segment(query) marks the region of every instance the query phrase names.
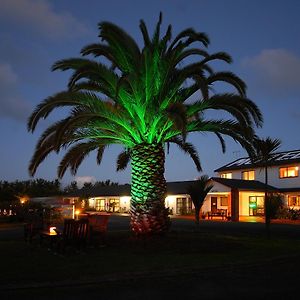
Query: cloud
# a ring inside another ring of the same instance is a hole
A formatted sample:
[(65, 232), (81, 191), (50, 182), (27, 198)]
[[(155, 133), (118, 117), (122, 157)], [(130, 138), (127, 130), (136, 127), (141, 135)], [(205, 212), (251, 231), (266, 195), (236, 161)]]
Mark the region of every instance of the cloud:
[(25, 27), (29, 27), (42, 34), (55, 38), (83, 36), (89, 32), (88, 28), (71, 14), (67, 12), (60, 13), (56, 12), (48, 1), (44, 0), (1, 0), (0, 7), (0, 18), (4, 19), (10, 22), (16, 23), (20, 26)]
[(11, 67), (8, 63), (0, 63), (0, 88), (1, 92), (0, 103), (0, 118), (9, 118), (14, 119), (20, 121), (24, 121), (29, 115), (31, 110), (31, 106), (20, 96), (17, 90), (18, 77)]
[(75, 182), (76, 181), (79, 188), (82, 188), (85, 182), (86, 183), (94, 183), (96, 182), (96, 178), (92, 176), (78, 176), (75, 178)]
[(295, 94), (299, 95), (300, 77), (300, 57), (289, 51), (284, 49), (264, 49), (256, 56), (244, 59), (242, 62), (242, 66), (246, 68), (252, 72), (254, 76), (254, 80), (258, 83), (260, 87), (271, 89), (274, 91), (284, 91), (290, 94)]

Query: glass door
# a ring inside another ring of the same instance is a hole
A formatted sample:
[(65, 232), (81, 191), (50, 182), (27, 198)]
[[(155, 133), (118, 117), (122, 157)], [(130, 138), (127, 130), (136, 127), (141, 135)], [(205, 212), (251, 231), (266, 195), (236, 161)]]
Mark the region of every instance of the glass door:
[(255, 196), (250, 196), (249, 199), (249, 216), (255, 216), (257, 213), (257, 201)]
[(183, 215), (190, 214), (192, 210), (192, 203), (190, 198), (176, 198), (176, 214)]
[(109, 212), (119, 212), (120, 210), (120, 200), (118, 199), (109, 199)]
[(217, 197), (211, 197), (211, 211), (212, 213), (216, 213), (218, 209), (217, 204)]
[(256, 197), (257, 199), (257, 215), (264, 215), (264, 196), (258, 196)]
[(96, 207), (95, 205), (96, 211), (105, 211), (105, 199), (96, 199)]
[(250, 196), (249, 199), (249, 216), (264, 215), (264, 196)]

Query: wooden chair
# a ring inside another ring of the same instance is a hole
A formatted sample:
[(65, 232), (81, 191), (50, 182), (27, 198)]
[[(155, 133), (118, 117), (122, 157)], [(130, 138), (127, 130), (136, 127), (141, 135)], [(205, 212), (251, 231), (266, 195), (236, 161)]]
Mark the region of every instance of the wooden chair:
[(27, 242), (31, 243), (34, 237), (38, 236), (41, 231), (43, 230), (44, 226), (43, 218), (38, 216), (34, 216), (27, 220), (27, 221), (24, 225), (24, 240)]
[(59, 241), (57, 246), (58, 252), (63, 253), (65, 253), (67, 247), (76, 248), (76, 250), (80, 251), (84, 248), (86, 247), (87, 238), (89, 233), (89, 223), (88, 219), (72, 220), (74, 219), (65, 219), (64, 223), (64, 227), (62, 235)]
[(80, 250), (84, 248), (86, 248), (87, 240), (89, 233), (89, 220), (87, 219), (83, 219), (76, 221), (76, 237), (75, 237), (78, 250)]
[(105, 244), (106, 240), (107, 227), (110, 214), (96, 214), (94, 215), (89, 215), (88, 218), (90, 226), (90, 238), (91, 242), (95, 245), (100, 245), (100, 243)]

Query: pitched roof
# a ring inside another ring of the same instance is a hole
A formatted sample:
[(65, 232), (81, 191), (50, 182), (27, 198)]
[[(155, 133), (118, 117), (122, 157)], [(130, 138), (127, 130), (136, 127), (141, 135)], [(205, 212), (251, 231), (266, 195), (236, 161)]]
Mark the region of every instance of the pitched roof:
[(87, 197), (116, 196), (130, 196), (130, 187), (132, 187), (128, 184), (123, 185), (100, 186), (94, 187), (89, 188), (81, 189), (76, 196), (83, 197)]
[(167, 194), (173, 195), (180, 194), (188, 194), (187, 190), (188, 188), (194, 181), (179, 181), (177, 182), (167, 182)]
[[(212, 180), (226, 186), (231, 188), (235, 188), (239, 190), (258, 191), (265, 191), (266, 186), (265, 185), (265, 184), (259, 181), (253, 180), (247, 180), (233, 179), (229, 179), (216, 177), (212, 177), (211, 180)], [(268, 185), (267, 186), (267, 190), (270, 191), (278, 191), (278, 189), (272, 186)]]
[[(279, 165), (285, 165), (293, 163), (299, 163), (300, 161), (300, 150), (293, 150), (291, 151), (287, 151), (274, 153), (272, 158), (272, 162), (269, 163), (270, 166)], [(254, 165), (249, 157), (243, 157), (245, 158), (240, 158), (221, 167), (215, 170), (215, 172), (244, 169), (246, 168), (257, 167), (257, 165)]]
[[(104, 186), (99, 186), (99, 187), (82, 190), (75, 196), (84, 197), (109, 197), (117, 196), (115, 197), (124, 196), (130, 196), (130, 192), (131, 184), (124, 184), (126, 185)], [(211, 180), (232, 188), (236, 188), (240, 190), (263, 191), (265, 190), (265, 184), (259, 181), (242, 180), (234, 179), (228, 179), (216, 177), (212, 177)], [(175, 182), (167, 182), (167, 195), (177, 195), (188, 194), (187, 188), (195, 181), (179, 181)], [(274, 186), (267, 185), (269, 191), (279, 191)]]
[(280, 188), (279, 191), (283, 193), (292, 192), (300, 192), (300, 187), (294, 187), (292, 188)]

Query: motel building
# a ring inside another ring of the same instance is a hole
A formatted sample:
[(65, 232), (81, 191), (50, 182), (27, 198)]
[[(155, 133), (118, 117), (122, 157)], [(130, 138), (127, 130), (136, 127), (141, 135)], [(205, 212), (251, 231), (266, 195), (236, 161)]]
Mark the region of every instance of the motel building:
[[(264, 183), (265, 179), (264, 171), (265, 170), (252, 164), (250, 159), (247, 157), (238, 159), (223, 166), (215, 170), (215, 176), (210, 178), (210, 182), (213, 186), (212, 190), (207, 196), (202, 206), (201, 215), (205, 216), (219, 213), (226, 214), (233, 221), (239, 221), (239, 217), (244, 216), (264, 216), (264, 192), (266, 188)], [(267, 190), (281, 195), (286, 206), (296, 209), (300, 209), (300, 180), (299, 176), (300, 158), (300, 150), (280, 152), (274, 154), (273, 162), (268, 168), (268, 183)], [(102, 187), (91, 191), (88, 200), (89, 207), (97, 211), (116, 212), (125, 213), (130, 211), (130, 184), (125, 185)], [(165, 200), (165, 204), (173, 215), (182, 215), (191, 214), (193, 211), (192, 201), (187, 193), (187, 188), (194, 181), (184, 181), (180, 182), (167, 182), (167, 196)]]

